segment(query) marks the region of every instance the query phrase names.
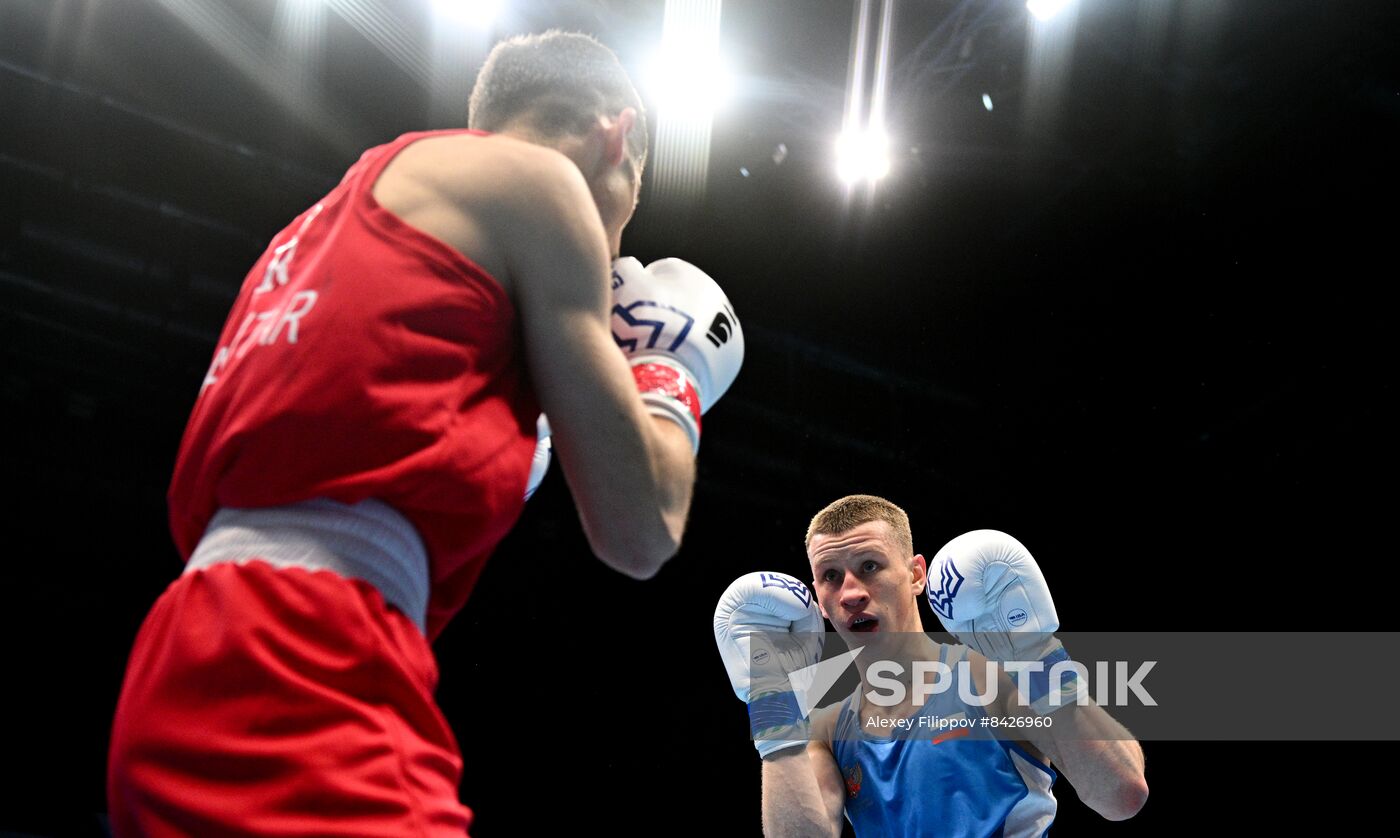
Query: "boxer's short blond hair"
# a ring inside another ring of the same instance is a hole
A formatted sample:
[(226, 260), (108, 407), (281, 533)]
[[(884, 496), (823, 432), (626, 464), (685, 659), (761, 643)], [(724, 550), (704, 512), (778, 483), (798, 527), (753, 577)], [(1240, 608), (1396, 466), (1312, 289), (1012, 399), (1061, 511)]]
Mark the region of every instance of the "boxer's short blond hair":
[(812, 537), (823, 534), (832, 535), (843, 533), (871, 521), (884, 521), (890, 525), (897, 546), (901, 548), (906, 556), (913, 557), (912, 536), (908, 516), (900, 507), (881, 497), (857, 494), (844, 497), (828, 505), (814, 516), (807, 530), (805, 544), (809, 548)]

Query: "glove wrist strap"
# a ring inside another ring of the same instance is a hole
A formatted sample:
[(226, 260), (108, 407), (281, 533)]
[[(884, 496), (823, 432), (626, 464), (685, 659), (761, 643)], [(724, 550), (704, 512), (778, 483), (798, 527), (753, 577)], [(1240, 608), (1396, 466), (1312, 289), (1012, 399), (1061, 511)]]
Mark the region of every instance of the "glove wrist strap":
[(701, 425), (701, 401), (692, 376), (680, 365), (668, 359), (653, 356), (632, 358), (631, 363), (632, 373), (642, 399), (650, 414), (666, 418), (677, 423), (686, 431), (694, 451), (698, 453)]
[(803, 715), (794, 693), (789, 691), (768, 693), (752, 699), (747, 703), (751, 735), (761, 757), (776, 751), (806, 745), (810, 723)]
[(1037, 667), (1018, 674), (1017, 687), (1021, 685), (1019, 678), (1024, 674), (1031, 710), (1040, 716), (1048, 715), (1066, 706), (1077, 703), (1087, 692), (1087, 683), (1079, 675), (1078, 668), (1062, 666), (1058, 672), (1053, 671), (1057, 665), (1070, 662), (1070, 658), (1063, 646), (1056, 641), (1054, 649), (1039, 659)]

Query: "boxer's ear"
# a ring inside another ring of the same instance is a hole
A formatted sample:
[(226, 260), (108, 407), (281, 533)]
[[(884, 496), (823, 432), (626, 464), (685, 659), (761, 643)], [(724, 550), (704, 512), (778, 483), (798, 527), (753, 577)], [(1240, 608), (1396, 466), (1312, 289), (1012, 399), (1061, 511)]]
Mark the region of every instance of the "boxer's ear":
[(613, 166), (620, 165), (626, 154), (626, 140), (636, 122), (637, 113), (634, 108), (626, 107), (617, 116), (612, 118), (604, 117), (600, 119), (603, 132), (604, 144), (604, 156), (608, 163)]
[(913, 592), (916, 597), (922, 595), (927, 583), (927, 564), (925, 558), (921, 554), (917, 554), (911, 558), (911, 570), (913, 574)]

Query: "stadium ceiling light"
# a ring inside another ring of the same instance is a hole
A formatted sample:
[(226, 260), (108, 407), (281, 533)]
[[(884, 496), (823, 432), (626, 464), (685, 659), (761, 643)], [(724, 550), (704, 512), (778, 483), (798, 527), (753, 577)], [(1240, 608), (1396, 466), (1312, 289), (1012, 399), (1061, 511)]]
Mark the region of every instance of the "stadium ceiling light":
[(1039, 20), (1049, 20), (1065, 8), (1070, 0), (1028, 0), (1025, 7)]
[(435, 15), (444, 21), (477, 29), (489, 29), (499, 17), (504, 5), (503, 0), (433, 0), (432, 5)]
[(843, 132), (837, 139), (837, 173), (843, 182), (851, 185), (864, 181), (872, 182), (884, 177), (890, 171), (889, 146), (888, 137), (882, 130), (872, 129), (863, 131)]
[(648, 85), (659, 112), (708, 119), (728, 101), (733, 89), (733, 77), (724, 61), (716, 52), (699, 43), (680, 44), (674, 49), (663, 48), (654, 54), (647, 73)]
[(720, 51), (719, 2), (668, 2), (661, 44), (651, 57), (646, 74), (646, 83), (660, 112), (682, 117), (708, 119), (728, 101), (733, 88), (732, 74)]
[(724, 104), (732, 89), (731, 75), (720, 51), (721, 0), (666, 0), (660, 49), (650, 57), (642, 82), (655, 104), (656, 116), (653, 193), (663, 204), (690, 205), (703, 194), (707, 177), (713, 114)]
[(836, 143), (836, 167), (838, 177), (850, 187), (862, 181), (873, 183), (888, 174), (890, 169), (889, 138), (885, 129), (885, 113), (894, 0), (884, 0), (881, 10), (867, 112), (866, 87), (867, 50), (871, 20), (872, 0), (858, 0), (853, 20), (851, 53), (842, 128)]

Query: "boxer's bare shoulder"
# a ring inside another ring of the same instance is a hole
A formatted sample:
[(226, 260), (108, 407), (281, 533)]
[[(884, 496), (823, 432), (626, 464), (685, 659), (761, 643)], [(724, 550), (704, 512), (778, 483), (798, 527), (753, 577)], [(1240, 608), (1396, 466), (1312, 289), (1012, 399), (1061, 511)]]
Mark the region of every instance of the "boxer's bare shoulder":
[(479, 136), (458, 134), (424, 138), (404, 148), (384, 170), (373, 187), (373, 196), (380, 205), (414, 227), (445, 242), (471, 258), (512, 292), (509, 249), (523, 235), (532, 239), (563, 222), (560, 216), (592, 207), (590, 192), (575, 164), (558, 151), (503, 135)]
[(813, 710), (810, 715), (810, 738), (812, 742), (818, 744), (829, 752), (831, 751), (836, 722), (842, 705), (838, 702)]

